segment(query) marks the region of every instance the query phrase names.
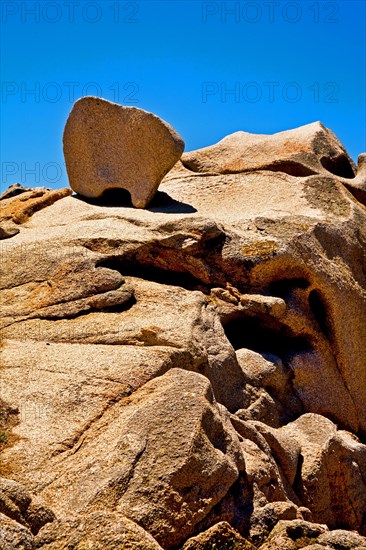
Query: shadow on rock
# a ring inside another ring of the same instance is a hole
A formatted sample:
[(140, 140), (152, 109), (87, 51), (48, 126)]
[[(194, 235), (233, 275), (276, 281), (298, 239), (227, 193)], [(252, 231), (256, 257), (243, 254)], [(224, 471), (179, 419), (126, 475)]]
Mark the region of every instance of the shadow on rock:
[[(194, 213), (198, 211), (192, 206), (186, 203), (174, 199), (164, 192), (158, 191), (146, 210), (153, 212), (158, 212), (171, 214), (182, 213)], [(127, 190), (119, 189), (112, 189), (105, 192), (102, 197), (96, 198), (87, 198), (80, 195), (79, 194), (73, 195), (73, 198), (95, 205), (107, 207), (115, 207), (134, 208), (132, 204), (130, 194)]]

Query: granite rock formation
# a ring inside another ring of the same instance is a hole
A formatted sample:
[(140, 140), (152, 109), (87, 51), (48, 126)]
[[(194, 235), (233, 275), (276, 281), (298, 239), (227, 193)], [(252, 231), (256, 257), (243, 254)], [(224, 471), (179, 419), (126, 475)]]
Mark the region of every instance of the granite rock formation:
[(101, 197), (107, 190), (119, 188), (129, 191), (132, 203), (135, 207), (144, 208), (149, 204), (163, 178), (179, 159), (184, 149), (184, 141), (172, 127), (155, 115), (135, 107), (127, 107), (96, 97), (83, 97), (75, 103), (69, 116), (64, 130), (63, 145), (67, 171), (71, 187), (76, 193), (89, 198)]
[(167, 175), (147, 209), (136, 209), (119, 193), (88, 200), (64, 190), (54, 191), (13, 187), (0, 197), (2, 233), (0, 294), (1, 416), (0, 546), (6, 550), (15, 548), (53, 550), (64, 548), (167, 550), (251, 549), (272, 550), (359, 550), (366, 547), (366, 228), (364, 155), (360, 155), (358, 171), (335, 135), (318, 123), (267, 137), (236, 134), (209, 148), (185, 154)]

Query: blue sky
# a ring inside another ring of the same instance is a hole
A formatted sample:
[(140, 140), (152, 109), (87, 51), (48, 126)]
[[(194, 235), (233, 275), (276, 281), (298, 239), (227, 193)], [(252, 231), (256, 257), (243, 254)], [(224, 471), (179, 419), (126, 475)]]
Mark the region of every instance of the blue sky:
[(365, 0), (327, 1), (252, 1), (202, 2), (198, 0), (130, 1), (103, 0), (15, 1), (1, 0), (1, 82), (1, 145), (2, 189), (15, 182), (30, 186), (41, 185), (56, 188), (68, 185), (62, 150), (62, 134), (65, 121), (74, 101), (84, 95), (98, 95), (125, 105), (133, 105), (153, 112), (172, 124), (184, 138), (187, 151), (214, 143), (229, 133), (240, 130), (258, 133), (272, 133), (319, 120), (336, 133), (354, 159), (366, 150), (365, 29)]

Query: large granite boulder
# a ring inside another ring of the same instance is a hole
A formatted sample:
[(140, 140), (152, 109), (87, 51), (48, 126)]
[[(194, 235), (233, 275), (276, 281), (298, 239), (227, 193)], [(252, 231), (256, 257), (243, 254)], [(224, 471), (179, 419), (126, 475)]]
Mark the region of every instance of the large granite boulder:
[(63, 145), (66, 164), (70, 185), (74, 191), (85, 197), (93, 198), (102, 196), (106, 190), (120, 188), (129, 191), (133, 205), (138, 208), (145, 208), (154, 196), (162, 179), (179, 159), (184, 149), (184, 141), (172, 127), (155, 115), (138, 108), (122, 106), (97, 97), (84, 97), (75, 103), (70, 113), (64, 130)]

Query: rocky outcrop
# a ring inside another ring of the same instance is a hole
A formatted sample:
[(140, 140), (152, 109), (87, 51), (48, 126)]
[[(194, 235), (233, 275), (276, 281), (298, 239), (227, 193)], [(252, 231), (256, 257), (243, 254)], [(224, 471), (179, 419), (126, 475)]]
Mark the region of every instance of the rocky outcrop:
[(280, 521), (273, 530), (268, 539), (264, 544), (260, 546), (260, 550), (294, 550), (298, 549), (315, 550), (321, 550), (325, 548), (332, 550), (363, 550), (365, 547), (365, 538), (354, 533), (340, 530), (329, 532), (326, 526), (319, 524), (306, 522), (299, 520), (293, 521)]
[(119, 514), (114, 512), (109, 512), (102, 511), (80, 516), (75, 516), (56, 521), (44, 527), (39, 535), (35, 539), (35, 548), (41, 548), (44, 550), (58, 550), (61, 548), (92, 548), (96, 550), (119, 550), (123, 548), (129, 549), (150, 550), (161, 550), (161, 546), (145, 531), (135, 523)]
[(365, 532), (366, 488), (365, 472), (366, 464), (366, 447), (351, 433), (340, 430), (329, 420), (319, 415), (307, 414), (280, 429), (281, 431), (293, 437), (297, 442), (300, 448), (301, 464), (298, 465), (301, 475), (295, 481), (296, 491), (304, 505), (311, 509), (314, 520), (334, 528), (341, 525), (346, 525), (355, 530)]
[(38, 497), (30, 494), (25, 487), (13, 480), (4, 478), (0, 478), (0, 542), (2, 550), (32, 550), (36, 549), (34, 536), (38, 533), (43, 526), (55, 520), (55, 515), (43, 501)]
[(43, 479), (39, 487), (45, 486), (41, 493), (46, 500), (58, 499), (55, 509), (58, 514), (89, 512), (100, 509), (115, 510), (135, 521), (153, 535), (164, 548), (172, 548), (193, 532), (195, 526), (226, 493), (245, 466), (238, 438), (228, 418), (215, 404), (210, 384), (204, 376), (179, 369), (172, 369), (165, 374), (147, 383), (130, 397), (120, 400), (106, 412), (100, 420), (95, 422), (84, 435), (82, 446), (75, 455), (72, 447), (67, 451), (50, 459), (47, 470), (43, 470)]
[(302, 177), (314, 175), (336, 175), (355, 197), (362, 203), (366, 205), (366, 189), (365, 154), (361, 154), (358, 159), (358, 170), (349, 155), (334, 133), (319, 122), (270, 135), (253, 134), (240, 131), (225, 137), (216, 144), (198, 150), (185, 153), (175, 168), (175, 173), (184, 175), (188, 170), (194, 173), (208, 175), (242, 173), (263, 170), (286, 173), (293, 176)]
[(1, 513), (0, 514), (0, 538), (1, 548), (4, 550), (34, 550), (35, 548), (34, 538), (30, 530)]
[(254, 550), (254, 546), (246, 540), (226, 522), (219, 522), (209, 529), (196, 536), (191, 538), (183, 547), (182, 550), (210, 550), (213, 548), (219, 548), (222, 550), (230, 550), (234, 548), (238, 550)]
[[(118, 193), (107, 199), (89, 200), (63, 193), (13, 188), (2, 197), (4, 220), (18, 229), (1, 243), (0, 315), (1, 329), (1, 467), (3, 499), (0, 533), (1, 544), (22, 548), (59, 548), (91, 544), (96, 548), (196, 548), (327, 549), (365, 548), (366, 410), (366, 211), (362, 201), (362, 162), (355, 178), (328, 169), (353, 164), (334, 135), (318, 124), (255, 141), (257, 156), (243, 155), (249, 137), (229, 138), (225, 145), (188, 155), (203, 164), (188, 167), (184, 155), (165, 178), (147, 210), (135, 209)], [(296, 163), (316, 173), (292, 172)], [(246, 158), (250, 163), (234, 169), (236, 160)], [(45, 198), (40, 208), (32, 206), (32, 201)]]
[(40, 529), (47, 523), (52, 522), (55, 518), (53, 513), (39, 498), (32, 495), (20, 484), (13, 480), (0, 478), (0, 512), (5, 515), (21, 524), (31, 531), (33, 534), (37, 534)]
[(14, 184), (0, 196), (0, 240), (9, 238), (19, 233), (18, 225), (23, 223), (36, 212), (46, 207), (51, 205), (58, 200), (67, 196), (71, 195), (71, 190), (67, 188), (60, 189), (56, 191), (42, 187), (32, 189), (23, 187), (18, 184)]
[(317, 122), (294, 129), (270, 135), (251, 134), (246, 132), (237, 132), (226, 137), (216, 144), (199, 150), (186, 153), (182, 156), (183, 166), (189, 170), (200, 173), (219, 173), (223, 174), (236, 173), (260, 170), (268, 170), (276, 172), (283, 172), (293, 176), (304, 177), (317, 174), (334, 175), (344, 178), (355, 178), (355, 166), (345, 149), (334, 134), (321, 123)]
[(135, 107), (126, 107), (95, 97), (84, 97), (76, 102), (69, 116), (64, 130), (63, 145), (67, 171), (71, 187), (77, 193), (88, 198), (101, 197), (107, 190), (119, 188), (129, 191), (133, 206), (144, 209), (153, 197), (162, 179), (179, 159), (184, 149), (184, 141), (171, 126), (153, 114)]

